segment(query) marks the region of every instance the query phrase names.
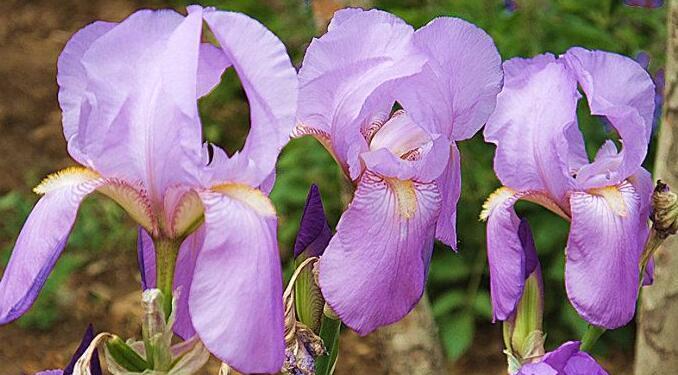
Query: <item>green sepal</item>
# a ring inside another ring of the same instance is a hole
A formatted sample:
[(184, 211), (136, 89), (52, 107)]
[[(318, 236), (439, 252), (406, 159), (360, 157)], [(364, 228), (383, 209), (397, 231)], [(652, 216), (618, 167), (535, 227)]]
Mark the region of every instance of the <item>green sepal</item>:
[[(325, 301), (317, 284), (314, 276), (313, 267), (306, 266), (300, 272), (295, 282), (294, 289), (295, 294), (294, 299), (297, 319), (316, 334), (320, 332), (322, 318)], [(295, 267), (299, 267), (308, 257), (302, 253), (295, 261)]]
[(141, 356), (118, 336), (115, 336), (106, 342), (106, 348), (110, 357), (114, 359), (117, 364), (127, 370), (134, 372), (142, 372), (147, 369), (151, 369), (149, 365)]
[(515, 317), (511, 327), (511, 345), (512, 353), (520, 358), (527, 358), (534, 355), (535, 349), (535, 332), (537, 332), (542, 336), (543, 305), (541, 283), (536, 273), (532, 273), (526, 280), (523, 294), (520, 300), (515, 313)]

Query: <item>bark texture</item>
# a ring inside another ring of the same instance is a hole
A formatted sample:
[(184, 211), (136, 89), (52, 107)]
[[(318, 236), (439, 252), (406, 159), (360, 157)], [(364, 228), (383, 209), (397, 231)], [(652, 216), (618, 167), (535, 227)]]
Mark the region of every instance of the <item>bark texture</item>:
[(390, 375), (421, 375), (446, 374), (445, 362), (438, 334), (438, 330), (433, 317), (429, 301), (425, 293), (424, 296), (414, 310), (398, 323), (378, 329), (374, 334), (377, 336), (386, 372)]
[[(654, 285), (643, 289), (642, 293), (636, 347), (635, 375), (649, 375), (678, 374), (678, 236), (673, 236), (668, 238), (657, 251), (655, 257), (656, 264)], [(667, 183), (675, 192), (678, 188), (678, 0), (670, 0), (668, 4), (668, 39), (664, 112), (658, 142), (657, 157), (655, 167), (655, 177)]]

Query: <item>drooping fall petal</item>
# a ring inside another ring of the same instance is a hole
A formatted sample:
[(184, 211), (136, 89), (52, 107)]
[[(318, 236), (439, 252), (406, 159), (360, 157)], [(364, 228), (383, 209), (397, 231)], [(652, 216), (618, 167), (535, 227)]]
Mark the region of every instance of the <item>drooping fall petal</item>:
[(282, 289), (282, 278), (276, 236), (277, 221), (274, 208), (266, 196), (259, 191), (248, 186), (233, 184), (212, 189), (216, 191), (200, 193), (205, 209), (205, 239), (197, 259), (189, 297), (189, 309), (193, 324), (200, 338), (211, 353), (241, 372), (268, 373), (280, 371), (284, 355)]
[(519, 235), (520, 220), (512, 208), (522, 195), (505, 187), (492, 194), (487, 202), (483, 218), (487, 218), (487, 249), (490, 274), (490, 287), (493, 311), (493, 320), (508, 320), (515, 310), (518, 302), (522, 295), (525, 284), (526, 252)]
[(16, 319), (29, 309), (35, 300), (65, 245), (76, 217), (77, 211), (83, 199), (97, 188), (101, 183), (98, 175), (83, 168), (72, 168), (49, 177), (34, 190), (39, 193), (44, 194), (30, 213), (15, 244), (8, 264), (4, 271), (0, 285), (0, 324), (5, 324)]
[(618, 328), (631, 320), (635, 312), (639, 281), (639, 262), (646, 238), (639, 238), (642, 232), (646, 234), (647, 218), (642, 218), (639, 212), (641, 203), (639, 194), (629, 182), (618, 185), (592, 190), (588, 192), (574, 192), (570, 198), (572, 220), (566, 253), (565, 278), (568, 295), (578, 313), (591, 324), (610, 329)]
[(378, 327), (401, 320), (416, 304), (422, 296), (433, 244), (434, 223), (440, 209), (440, 196), (434, 184), (424, 184), (380, 177), (368, 171), (361, 179), (352, 202), (339, 221), (336, 234), (332, 239), (319, 263), (320, 287), (326, 300), (343, 322), (363, 336)]

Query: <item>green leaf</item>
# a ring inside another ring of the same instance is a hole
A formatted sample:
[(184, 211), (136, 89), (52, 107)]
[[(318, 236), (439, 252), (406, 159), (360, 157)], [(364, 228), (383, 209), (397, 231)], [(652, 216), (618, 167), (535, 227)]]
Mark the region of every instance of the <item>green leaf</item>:
[(320, 336), (327, 350), (327, 354), (316, 359), (316, 375), (331, 375), (335, 362), (336, 362), (339, 349), (339, 340), (341, 325), (342, 324), (340, 320), (331, 318), (324, 314), (323, 317), (320, 332)]
[(434, 300), (432, 306), (432, 310), (434, 317), (441, 318), (459, 308), (463, 306), (466, 298), (466, 294), (462, 291), (458, 290), (454, 290), (446, 293), (442, 296)]
[(474, 310), (477, 315), (483, 318), (488, 320), (492, 319), (492, 307), (489, 293), (484, 290), (478, 290), (474, 304)]
[(470, 347), (472, 343), (474, 335), (474, 318), (472, 314), (463, 312), (453, 316), (451, 319), (443, 321), (440, 328), (440, 333), (447, 356), (452, 360), (456, 360), (462, 356)]

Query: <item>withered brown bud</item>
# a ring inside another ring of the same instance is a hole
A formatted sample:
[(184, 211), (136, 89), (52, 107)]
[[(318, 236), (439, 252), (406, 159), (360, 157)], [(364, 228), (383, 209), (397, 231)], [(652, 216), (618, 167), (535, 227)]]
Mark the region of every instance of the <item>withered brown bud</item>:
[(296, 322), (295, 330), (295, 334), (293, 342), (287, 344), (285, 352), (285, 359), (282, 371), (283, 374), (298, 375), (315, 375), (315, 358), (327, 354), (325, 347), (321, 338), (300, 322)]
[(652, 196), (652, 212), (651, 219), (653, 223), (653, 227), (656, 231), (659, 237), (663, 239), (678, 232), (678, 195), (670, 190), (668, 185), (659, 180)]

